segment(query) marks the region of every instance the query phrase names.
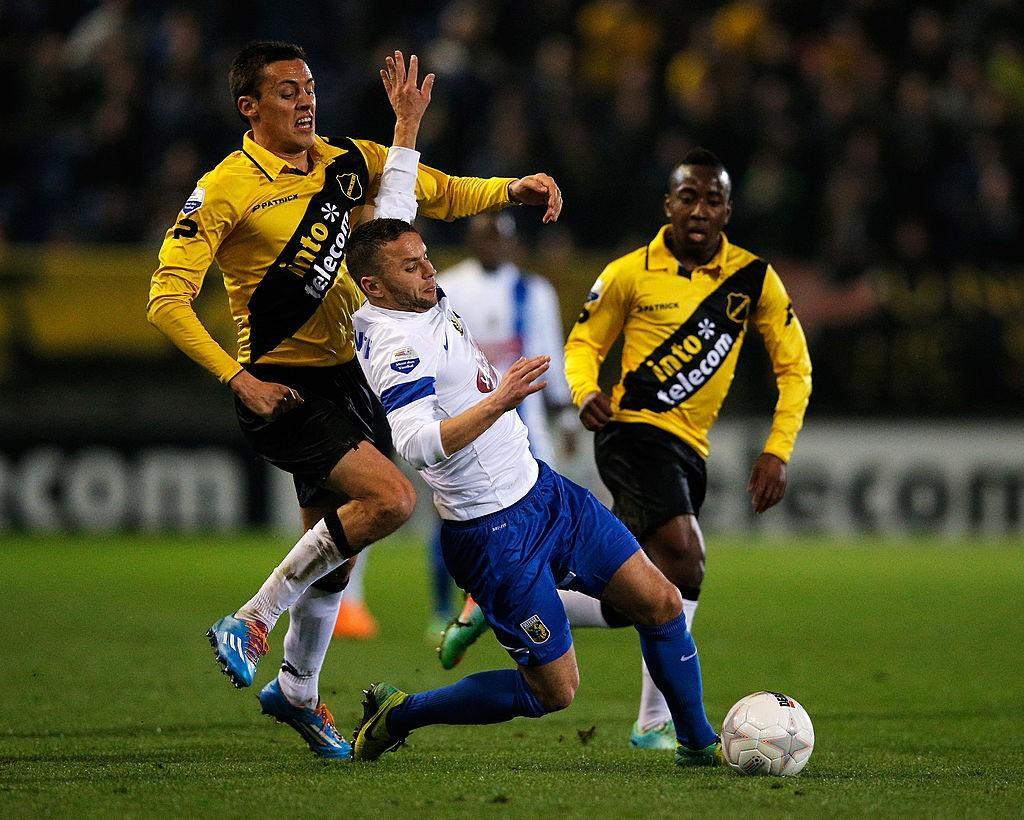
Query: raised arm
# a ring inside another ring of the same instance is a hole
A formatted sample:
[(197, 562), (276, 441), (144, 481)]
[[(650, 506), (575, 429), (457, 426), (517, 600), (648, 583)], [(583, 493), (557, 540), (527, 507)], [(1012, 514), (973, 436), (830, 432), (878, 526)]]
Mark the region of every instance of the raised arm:
[(420, 153), (414, 150), (422, 118), (429, 104), (435, 76), (429, 73), (424, 79), (422, 85), (418, 86), (418, 57), (411, 55), (407, 72), (402, 52), (397, 51), (386, 59), (386, 66), (380, 72), (382, 82), (396, 116), (393, 144), (388, 151), (382, 173), (379, 192), (375, 202), (374, 216), (378, 218), (395, 218), (412, 223), (417, 215), (416, 186)]

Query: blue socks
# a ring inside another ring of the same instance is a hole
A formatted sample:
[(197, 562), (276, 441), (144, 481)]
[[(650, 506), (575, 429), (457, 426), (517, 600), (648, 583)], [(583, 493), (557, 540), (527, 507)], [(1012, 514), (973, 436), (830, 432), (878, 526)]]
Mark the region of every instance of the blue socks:
[[(546, 712), (517, 668), (476, 673), (445, 687), (412, 694), (388, 714), (387, 723), (389, 733), (402, 738), (420, 727), (434, 724), (479, 725), (503, 722), (516, 717), (539, 717)], [(703, 749), (715, 742), (716, 735), (704, 711), (701, 672), (695, 643), (686, 628), (684, 615), (658, 627), (637, 626), (643, 655), (653, 680), (665, 696), (674, 721), (679, 742), (690, 749)]]
[(392, 736), (403, 737), (412, 731), (427, 725), (440, 724), (462, 725), (467, 724), (481, 725), (502, 722), (517, 717), (539, 717), (546, 713), (544, 708), (533, 693), (522, 674), (516, 668), (476, 673), (445, 687), (412, 694), (388, 714), (387, 727)]
[(684, 615), (680, 614), (676, 619), (659, 626), (637, 626), (643, 655), (652, 678), (665, 697), (674, 722), (679, 742), (691, 749), (703, 749), (716, 741), (716, 734), (708, 721), (703, 703), (701, 672), (695, 644), (686, 627)]

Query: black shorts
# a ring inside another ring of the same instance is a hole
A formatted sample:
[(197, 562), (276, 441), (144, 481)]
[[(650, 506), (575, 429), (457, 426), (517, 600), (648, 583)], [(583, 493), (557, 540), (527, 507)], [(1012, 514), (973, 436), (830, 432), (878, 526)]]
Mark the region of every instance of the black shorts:
[(292, 474), (300, 507), (308, 507), (342, 503), (345, 499), (323, 488), (323, 483), (341, 458), (361, 441), (369, 441), (389, 458), (391, 453), (391, 437), (383, 407), (370, 390), (357, 362), (353, 360), (345, 364), (329, 367), (305, 367), (274, 365), (245, 365), (246, 370), (260, 380), (284, 384), (297, 390), (304, 400), (303, 404), (271, 421), (266, 421), (252, 412), (236, 397), (235, 406), (242, 433), (257, 455), (275, 466)]
[(602, 480), (612, 494), (614, 501), (613, 511), (640, 542), (657, 528), (674, 517), (685, 514), (698, 515), (706, 494), (707, 478), (705, 461), (697, 452), (671, 433), (647, 424), (612, 422), (597, 432), (595, 439), (596, 463)]

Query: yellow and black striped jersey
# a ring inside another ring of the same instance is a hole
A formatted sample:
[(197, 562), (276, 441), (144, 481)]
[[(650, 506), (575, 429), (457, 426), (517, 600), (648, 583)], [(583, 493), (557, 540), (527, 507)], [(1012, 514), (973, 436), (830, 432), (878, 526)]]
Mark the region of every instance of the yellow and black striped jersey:
[[(329, 366), (348, 362), (354, 355), (350, 316), (364, 299), (345, 268), (344, 255), (350, 229), (370, 215), (388, 150), (375, 142), (345, 138), (331, 142), (316, 136), (311, 153), (313, 164), (306, 174), (258, 144), (246, 133), (241, 150), (232, 153), (202, 178), (165, 237), (150, 287), (149, 319), (189, 355), (226, 383), (247, 363)], [(420, 164), (416, 188), (420, 215), (449, 220), (507, 206), (509, 178), (459, 178)], [(222, 271), (238, 341), (237, 361), (227, 354), (201, 325), (191, 305), (213, 260)]]
[(576, 405), (598, 388), (598, 369), (616, 338), (624, 332), (621, 376), (612, 393), (613, 420), (651, 424), (681, 438), (705, 458), (709, 455), (708, 432), (715, 421), (733, 378), (739, 353), (749, 322), (753, 321), (763, 337), (774, 367), (779, 393), (772, 426), (764, 451), (789, 461), (811, 392), (811, 365), (805, 337), (780, 278), (768, 263), (722, 237), (721, 248), (709, 262), (687, 275), (664, 241), (670, 226), (664, 226), (651, 243), (610, 263), (598, 278), (567, 341), (564, 355), (567, 379)]

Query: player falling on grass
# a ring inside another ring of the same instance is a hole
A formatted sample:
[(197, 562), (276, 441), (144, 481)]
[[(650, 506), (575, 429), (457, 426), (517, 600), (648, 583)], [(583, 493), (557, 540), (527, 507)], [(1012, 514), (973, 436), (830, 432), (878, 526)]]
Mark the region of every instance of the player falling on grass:
[(519, 358), (500, 379), (477, 345), (470, 330), (439, 288), (421, 236), (406, 221), (376, 218), (354, 230), (349, 245), (349, 268), (369, 300), (353, 316), (359, 365), (386, 409), (397, 451), (417, 469), (434, 491), (434, 503), (443, 521), (441, 537), (445, 563), (459, 586), (471, 593), (517, 668), (473, 674), (448, 687), (409, 695), (384, 682), (366, 689), (365, 711), (352, 743), (356, 760), (371, 760), (398, 746), (414, 730), (432, 724), (489, 724), (520, 717), (535, 717), (570, 706), (580, 679), (569, 624), (557, 591), (562, 586), (604, 600), (635, 623), (649, 670), (666, 696), (676, 727), (678, 765), (719, 765), (722, 748), (705, 715), (698, 653), (686, 626), (680, 593), (646, 556), (626, 527), (588, 492), (534, 459), (529, 448), (527, 430), (515, 410), (526, 398), (542, 389), (550, 357)]
[[(708, 435), (731, 384), (741, 346), (751, 322), (758, 328), (771, 358), (779, 394), (771, 429), (747, 483), (754, 511), (760, 513), (779, 503), (786, 489), (786, 467), (802, 424), (811, 389), (811, 366), (805, 337), (780, 278), (767, 262), (728, 241), (723, 231), (732, 211), (730, 176), (719, 160), (709, 150), (695, 149), (671, 174), (663, 208), (669, 221), (649, 244), (610, 263), (598, 278), (565, 345), (566, 375), (583, 424), (596, 433), (595, 450), (600, 476), (614, 497), (614, 511), (639, 541), (652, 561), (681, 591), (688, 627), (692, 629), (705, 567), (705, 546), (697, 518), (705, 496)], [(644, 663), (639, 714), (630, 736), (633, 746), (655, 749), (672, 747), (675, 735), (670, 707)], [(564, 602), (574, 626), (624, 626), (627, 620), (606, 605), (577, 595)], [(441, 646), (442, 662), (455, 663), (484, 625), (480, 613), (469, 610), (446, 633)], [(598, 369), (616, 338), (624, 332), (621, 376), (610, 398), (598, 386)]]
[[(450, 296), (452, 306), (472, 322), (479, 346), (498, 372), (502, 373), (521, 356), (550, 355), (552, 359), (547, 388), (541, 393), (528, 397), (517, 410), (527, 427), (531, 450), (538, 459), (556, 465), (556, 442), (559, 432), (570, 445), (575, 442), (578, 424), (563, 371), (562, 354), (564, 334), (557, 294), (553, 286), (544, 277), (521, 268), (516, 261), (518, 245), (515, 220), (509, 212), (476, 216), (467, 221), (466, 242), (472, 256), (439, 273), (438, 283)], [(429, 548), (435, 619), (431, 625), (430, 638), (435, 641), (454, 619), (450, 611), (453, 583), (445, 567), (441, 553), (439, 528), (435, 528)]]
[[(516, 202), (545, 206), (544, 221), (556, 220), (561, 208), (561, 193), (549, 176), (483, 179), (453, 177), (418, 164), (411, 150), (432, 86), (432, 74), (417, 88), (417, 62), (412, 57), (407, 75), (401, 53), (389, 58), (381, 76), (396, 115), (394, 149), (355, 139), (327, 140), (317, 135), (315, 85), (302, 48), (293, 44), (261, 41), (245, 47), (233, 61), (228, 80), (239, 114), (250, 127), (242, 146), (201, 179), (165, 238), (151, 288), (148, 318), (178, 346), (232, 389), (242, 432), (258, 455), (294, 476), (305, 533), (250, 601), (212, 626), (209, 635), (225, 672), (237, 687), (251, 686), (258, 661), (267, 652), (267, 635), (286, 609), (290, 615), (280, 674), (259, 693), (263, 711), (296, 729), (318, 756), (345, 759), (351, 751), (319, 697), (318, 680), (349, 571), (349, 560), (368, 544), (394, 531), (411, 514), (416, 496), (410, 482), (370, 443), (375, 401), (354, 358), (351, 315), (363, 298), (345, 271), (344, 258), (351, 228), (366, 217), (385, 172), (397, 179), (414, 175), (415, 197), (424, 216), (451, 219), (502, 208)], [(238, 354), (235, 360), (216, 343), (198, 320), (191, 304), (213, 260), (223, 272), (233, 318), (238, 328)], [(395, 207), (410, 220), (416, 209), (405, 210), (400, 196)], [(380, 189), (379, 205), (387, 209), (390, 193)]]

